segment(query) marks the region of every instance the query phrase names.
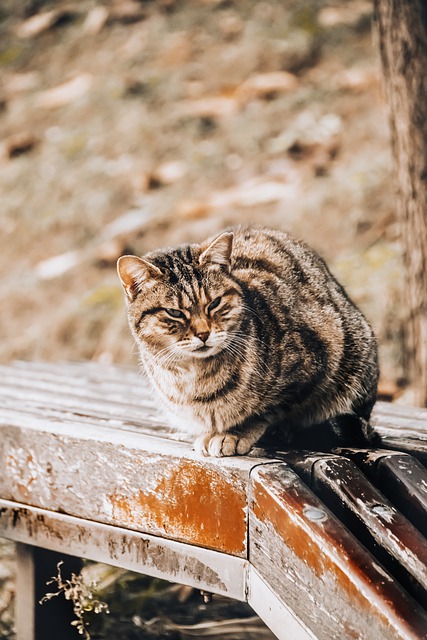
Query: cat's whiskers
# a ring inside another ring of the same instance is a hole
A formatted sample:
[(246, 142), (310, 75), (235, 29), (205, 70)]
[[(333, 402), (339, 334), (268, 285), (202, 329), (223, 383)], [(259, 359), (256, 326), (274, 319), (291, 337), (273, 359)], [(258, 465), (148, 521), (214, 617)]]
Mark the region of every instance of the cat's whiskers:
[(176, 342), (159, 351), (159, 352), (154, 355), (154, 360), (156, 365), (162, 368), (167, 368), (172, 364), (176, 364), (182, 357), (178, 350), (176, 348)]
[[(260, 338), (254, 335), (251, 335), (249, 339), (254, 340), (265, 346), (266, 348), (270, 348), (269, 347), (268, 343), (264, 341)], [(237, 330), (238, 331), (233, 332), (233, 335), (242, 337), (246, 340), (248, 340), (248, 335), (245, 333), (241, 331)]]
[(262, 323), (264, 322), (262, 318), (253, 310), (250, 306), (243, 302), (242, 301), (241, 306), (242, 308), (251, 313), (259, 319)]
[[(236, 346), (238, 344), (245, 347), (245, 350), (251, 347), (248, 343), (248, 337), (241, 332), (237, 332), (233, 334)], [(264, 374), (269, 374), (274, 375), (272, 370), (264, 360), (258, 360), (258, 364), (264, 369)], [(251, 336), (251, 340), (255, 339), (266, 346), (268, 346), (265, 342), (260, 339), (256, 338), (255, 336)]]
[[(224, 351), (229, 353), (235, 357), (241, 360), (246, 360), (247, 356), (247, 351), (243, 342), (234, 342), (227, 345), (224, 349)], [(255, 375), (261, 380), (265, 380), (265, 376), (267, 373), (271, 373), (271, 371), (265, 363), (260, 362), (261, 368), (264, 367), (264, 371), (260, 371), (254, 368), (250, 370), (251, 375)]]

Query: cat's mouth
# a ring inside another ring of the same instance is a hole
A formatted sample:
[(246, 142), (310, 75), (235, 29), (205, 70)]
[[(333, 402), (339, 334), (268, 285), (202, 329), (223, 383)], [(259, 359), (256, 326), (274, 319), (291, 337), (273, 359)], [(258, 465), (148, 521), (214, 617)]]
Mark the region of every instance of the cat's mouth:
[(211, 337), (205, 342), (199, 339), (195, 339), (181, 347), (184, 349), (186, 355), (192, 358), (208, 358), (213, 356), (220, 352), (224, 346), (224, 341), (216, 337)]
[(204, 345), (199, 346), (195, 349), (194, 349), (190, 352), (191, 356), (198, 358), (213, 356), (218, 350), (218, 348), (217, 347), (204, 344)]

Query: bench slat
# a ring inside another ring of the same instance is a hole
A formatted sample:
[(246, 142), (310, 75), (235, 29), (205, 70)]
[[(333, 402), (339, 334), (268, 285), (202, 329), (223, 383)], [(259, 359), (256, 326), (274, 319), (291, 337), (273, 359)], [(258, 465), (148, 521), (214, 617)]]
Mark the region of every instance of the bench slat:
[(313, 487), (324, 502), (332, 508), (366, 546), (392, 573), (396, 571), (399, 580), (425, 607), (427, 603), (427, 594), (423, 585), (427, 585), (427, 541), (413, 526), (366, 478), (350, 460), (342, 458), (338, 460), (329, 459), (316, 461), (313, 470)]
[(427, 465), (427, 409), (412, 407), (406, 407), (382, 402), (378, 402), (374, 409), (372, 423), (375, 429), (381, 436), (383, 440), (383, 448), (407, 452), (416, 457), (425, 465)]
[(50, 393), (57, 391), (60, 395), (64, 395), (64, 384), (69, 394), (84, 398), (103, 397), (107, 399), (116, 396), (120, 403), (127, 399), (137, 405), (141, 402), (156, 404), (150, 389), (141, 376), (135, 371), (132, 377), (128, 372), (120, 378), (112, 379), (98, 379), (94, 376), (79, 374), (78, 377), (73, 377), (53, 373), (41, 375), (29, 368), (21, 370), (13, 366), (9, 367), (0, 365), (0, 389), (15, 387), (24, 391), (33, 389)]
[(221, 594), (241, 601), (245, 601), (245, 579), (247, 564), (245, 560), (206, 549), (131, 531), (125, 528), (93, 522), (11, 501), (0, 499), (0, 531), (3, 536), (10, 537), (18, 542), (109, 564), (155, 577), (174, 581), (208, 591)]
[(120, 432), (112, 428), (86, 425), (84, 429), (75, 429), (76, 424), (29, 418), (26, 425), (21, 415), (21, 426), (11, 426), (9, 421), (1, 428), (0, 453), (0, 466), (4, 471), (0, 478), (0, 496), (7, 499), (104, 523), (123, 527), (213, 549), (242, 557), (246, 556), (247, 518), (247, 485), (251, 468), (263, 461), (254, 458), (222, 459), (199, 459), (187, 444), (129, 432)]
[[(397, 638), (423, 638), (427, 628), (427, 614), (393, 579), (284, 462), (256, 468), (252, 474), (253, 478), (249, 536), (251, 564), (280, 598), (288, 604), (302, 622), (321, 640), (348, 638), (375, 638), (379, 640), (393, 640)], [(283, 629), (283, 638), (289, 637)]]
[[(352, 460), (333, 454), (294, 452), (283, 456), (291, 466), (354, 534), (423, 605), (427, 605), (427, 594), (424, 586), (427, 582), (427, 541), (423, 536), (368, 479), (359, 469)], [(372, 464), (388, 454), (384, 450), (371, 451), (352, 449), (341, 449), (343, 453), (357, 460), (370, 460), (366, 467), (373, 477)]]
[(173, 439), (173, 430), (166, 426), (160, 415), (151, 404), (142, 403), (137, 407), (115, 402), (90, 399), (86, 398), (82, 400), (71, 395), (60, 396), (54, 392), (51, 398), (47, 392), (42, 393), (31, 390), (24, 394), (17, 393), (15, 389), (0, 395), (0, 417), (5, 416), (8, 411), (10, 416), (19, 406), (19, 412), (25, 412), (30, 415), (39, 416), (66, 421), (75, 420), (77, 425), (81, 421), (88, 421), (110, 424), (118, 428), (123, 427), (129, 430), (142, 431), (148, 434), (163, 435)]
[(427, 469), (413, 456), (395, 451), (376, 450), (344, 449), (339, 452), (354, 461), (357, 465), (380, 489), (399, 510), (404, 515), (412, 522), (423, 535), (427, 538)]

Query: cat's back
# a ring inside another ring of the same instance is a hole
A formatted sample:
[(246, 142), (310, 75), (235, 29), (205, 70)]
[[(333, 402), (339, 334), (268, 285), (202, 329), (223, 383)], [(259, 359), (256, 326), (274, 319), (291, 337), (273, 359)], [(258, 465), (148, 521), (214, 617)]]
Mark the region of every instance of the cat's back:
[(368, 419), (375, 397), (378, 369), (376, 341), (371, 327), (364, 316), (332, 274), (323, 259), (311, 248), (288, 233), (257, 226), (238, 227), (234, 232), (233, 258), (231, 273), (243, 287), (250, 308), (256, 310), (253, 331), (255, 349), (261, 342), (268, 343), (268, 361), (277, 364), (278, 384), (286, 383), (288, 391), (292, 386), (299, 389), (300, 397), (294, 398), (292, 411), (298, 421), (316, 423), (334, 415), (353, 412)]
[(309, 290), (323, 298), (329, 286), (336, 288), (336, 282), (322, 258), (305, 243), (294, 238), (291, 234), (257, 225), (239, 226), (234, 229), (234, 237), (232, 263), (232, 271), (247, 283), (271, 285), (275, 282), (288, 289), (288, 293), (297, 292), (299, 297), (303, 296), (305, 290)]
[(257, 310), (265, 310), (262, 326), (258, 328), (265, 334), (270, 330), (272, 339), (288, 340), (291, 331), (293, 337), (305, 333), (316, 337), (316, 341), (325, 345), (329, 360), (337, 365), (342, 361), (343, 351), (351, 361), (353, 354), (369, 354), (367, 358), (376, 359), (376, 342), (371, 328), (364, 316), (332, 274), (323, 259), (305, 243), (296, 239), (288, 233), (259, 226), (242, 226), (234, 230), (232, 274), (244, 288), (252, 306), (256, 304)]

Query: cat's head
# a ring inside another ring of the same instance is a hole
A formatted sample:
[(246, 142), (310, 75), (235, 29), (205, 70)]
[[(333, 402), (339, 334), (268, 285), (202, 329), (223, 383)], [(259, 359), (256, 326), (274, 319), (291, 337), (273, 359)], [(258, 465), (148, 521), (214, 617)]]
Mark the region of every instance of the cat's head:
[(157, 356), (159, 365), (165, 366), (192, 358), (204, 358), (213, 356), (225, 349), (233, 333), (239, 329), (243, 314), (243, 300), (241, 288), (230, 276), (230, 263), (234, 234), (226, 232), (212, 240), (200, 245), (187, 245), (173, 249), (150, 253), (142, 258), (134, 256), (122, 256), (118, 262), (118, 273), (126, 295), (130, 328), (140, 348)]

